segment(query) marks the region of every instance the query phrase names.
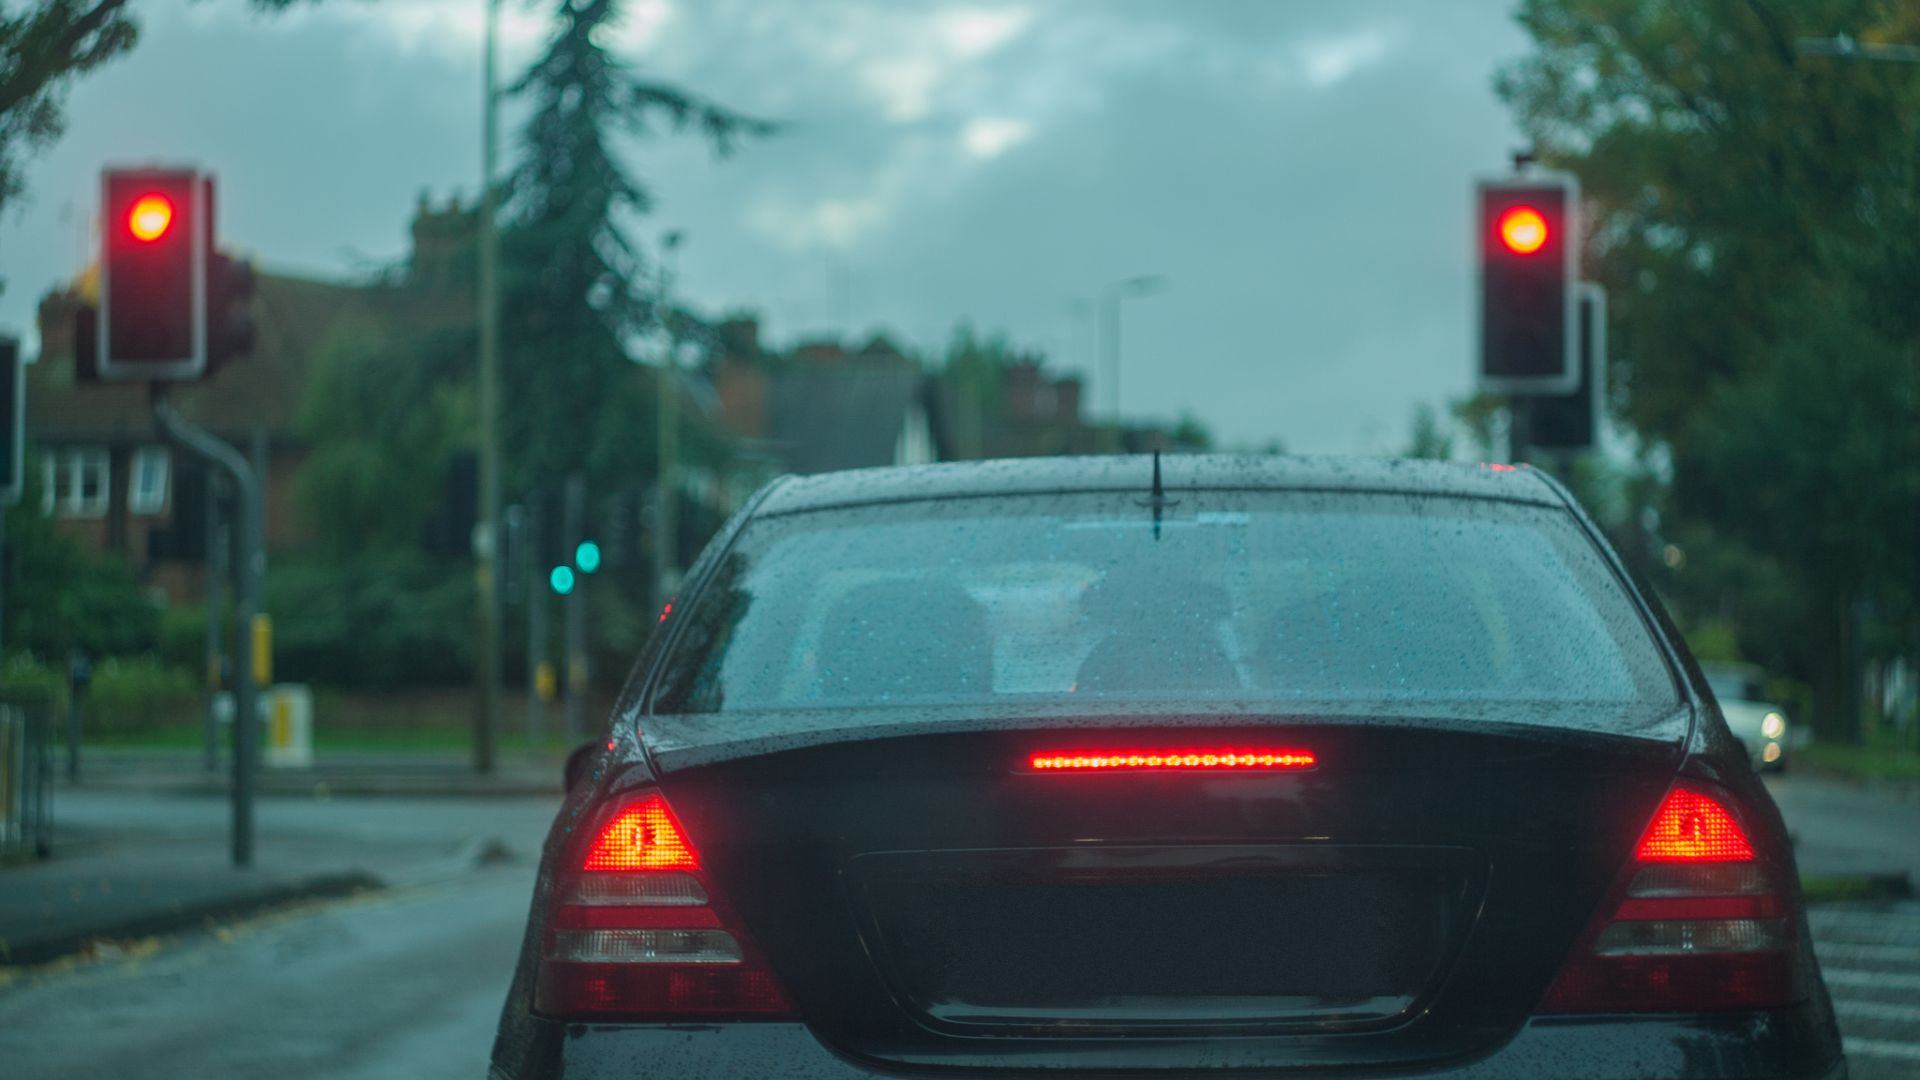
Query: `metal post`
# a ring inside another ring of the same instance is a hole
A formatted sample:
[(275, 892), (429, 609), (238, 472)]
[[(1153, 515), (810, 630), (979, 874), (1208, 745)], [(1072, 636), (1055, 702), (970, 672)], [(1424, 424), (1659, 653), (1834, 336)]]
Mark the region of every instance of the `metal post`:
[(1108, 417), (1117, 430), (1120, 422), (1120, 395), (1119, 391), (1120, 353), (1120, 289), (1116, 286), (1108, 289), (1102, 297), (1103, 338), (1108, 384)]
[[(5, 575), (5, 548), (4, 544), (5, 528), (5, 515), (6, 503), (0, 499), (0, 616), (3, 616), (4, 609)], [(0, 646), (0, 660), (4, 660), (4, 648)], [(0, 629), (4, 628), (4, 623), (0, 620)], [(5, 640), (0, 635), (0, 641)]]
[(657, 384), (657, 470), (653, 556), (654, 606), (665, 603), (676, 585), (678, 528), (677, 524), (678, 416), (678, 353), (677, 322), (673, 309), (674, 259), (683, 235), (676, 230), (664, 235), (659, 306), (668, 341)]
[[(584, 588), (588, 574), (575, 573), (573, 589), (565, 596), (566, 614), (565, 722), (568, 739), (576, 742), (583, 736), (585, 728), (584, 697), (588, 680), (585, 601)], [(567, 557), (571, 561), (573, 548), (583, 537), (585, 502), (585, 484), (583, 475), (577, 472), (569, 476), (565, 490), (565, 533)]]
[(497, 94), (495, 61), (499, 0), (486, 0), (484, 37), (483, 82), (482, 182), (479, 229), (478, 370), (476, 379), (479, 453), (478, 539), (476, 561), (478, 703), (474, 720), (473, 760), (476, 771), (485, 773), (493, 770), (500, 691), (500, 611), (496, 586), (499, 557), (495, 535), (500, 517), (500, 453), (497, 428), (499, 369), (497, 190), (495, 179), (497, 148)]
[(255, 615), (259, 610), (266, 565), (260, 479), (245, 457), (232, 446), (177, 415), (166, 398), (166, 384), (152, 384), (152, 409), (157, 428), (169, 439), (225, 470), (234, 482), (236, 497), (234, 540), (235, 583), (233, 696), (234, 700), (231, 854), (233, 865), (244, 867), (252, 863), (254, 836), (254, 776), (259, 738), (256, 685), (251, 670), (243, 670), (242, 659), (251, 656), (251, 635)]
[(538, 492), (530, 499), (524, 559), (528, 613), (527, 663), (527, 732), (530, 751), (537, 753), (544, 740), (546, 721), (546, 703), (540, 692), (542, 672), (548, 657), (548, 617), (551, 591), (541, 570), (540, 557), (544, 547), (548, 501), (544, 492)]
[(208, 692), (205, 713), (205, 769), (211, 773), (219, 768), (217, 697), (226, 684), (225, 660), (221, 643), (224, 599), (223, 586), (229, 571), (228, 549), (231, 527), (222, 516), (222, 478), (209, 470), (205, 487), (206, 519), (204, 600), (206, 612), (206, 658), (205, 675)]
[(80, 778), (83, 700), (90, 677), (90, 666), (84, 654), (76, 652), (70, 660), (67, 738), (67, 778), (69, 783), (78, 783)]
[(1113, 283), (1102, 293), (1110, 415), (1117, 439), (1120, 425), (1121, 301), (1130, 296), (1145, 296), (1164, 288), (1165, 279), (1158, 275), (1141, 275)]

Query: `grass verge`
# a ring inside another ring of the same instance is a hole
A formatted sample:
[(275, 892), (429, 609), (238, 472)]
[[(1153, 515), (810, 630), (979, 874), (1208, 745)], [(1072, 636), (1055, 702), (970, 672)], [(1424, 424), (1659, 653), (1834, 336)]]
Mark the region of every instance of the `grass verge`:
[(1792, 753), (1794, 765), (1857, 780), (1920, 783), (1920, 753), (1899, 750), (1888, 746), (1853, 745), (1816, 742)]

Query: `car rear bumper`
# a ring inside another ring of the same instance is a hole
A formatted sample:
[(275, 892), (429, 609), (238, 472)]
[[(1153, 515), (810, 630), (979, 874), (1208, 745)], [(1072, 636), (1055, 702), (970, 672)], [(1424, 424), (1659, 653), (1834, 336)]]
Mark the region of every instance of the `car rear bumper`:
[[(1740, 1078), (1845, 1080), (1848, 1071), (1833, 1034), (1822, 1031), (1809, 1009), (1767, 1013), (1734, 1013), (1694, 1017), (1537, 1018), (1490, 1054), (1429, 1069), (1382, 1074), (1424, 1080), (1557, 1080)], [(715, 1025), (573, 1025), (534, 1020), (532, 1045), (539, 1047), (519, 1072), (496, 1061), (490, 1080), (614, 1080), (731, 1077), (792, 1078), (796, 1080), (870, 1080), (875, 1077), (1025, 1076), (1029, 1069), (922, 1069), (860, 1060), (827, 1048), (800, 1023), (758, 1023)], [(1149, 1077), (1164, 1071), (1094, 1068), (1085, 1075)], [(1320, 1075), (1280, 1070), (1234, 1070), (1230, 1075), (1250, 1077)], [(1080, 1075), (1071, 1057), (1063, 1057), (1048, 1075)], [(1340, 1070), (1340, 1077), (1357, 1080), (1372, 1074)]]

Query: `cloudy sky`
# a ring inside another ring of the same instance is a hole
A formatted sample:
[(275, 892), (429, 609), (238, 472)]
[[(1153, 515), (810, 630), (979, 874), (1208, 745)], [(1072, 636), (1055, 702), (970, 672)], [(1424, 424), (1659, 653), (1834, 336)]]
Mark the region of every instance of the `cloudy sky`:
[[(948, 3), (889, 0), (630, 0), (613, 46), (636, 66), (745, 111), (789, 122), (786, 133), (719, 162), (692, 140), (645, 139), (627, 147), (659, 203), (635, 238), (683, 229), (682, 284), (705, 309), (757, 308), (774, 340), (884, 328), (909, 345), (936, 350), (962, 319), (1048, 352), (1057, 368), (1086, 370), (1095, 403), (1108, 398), (1085, 301), (1122, 277), (1163, 274), (1166, 291), (1125, 305), (1122, 410), (1134, 416), (1200, 415), (1229, 443), (1254, 446), (1276, 437), (1298, 452), (1382, 452), (1404, 444), (1413, 407), (1464, 393), (1470, 382), (1469, 192), (1474, 175), (1500, 171), (1519, 137), (1490, 89), (1494, 69), (1526, 48), (1505, 3), (1082, 0)], [(480, 0), (336, 0), (279, 17), (257, 16), (237, 0), (146, 0), (137, 51), (74, 89), (67, 136), (30, 171), (28, 196), (0, 215), (0, 328), (30, 331), (33, 302), (90, 257), (99, 168), (108, 162), (189, 161), (218, 173), (222, 239), (276, 271), (344, 277), (404, 256), (406, 223), (423, 189), (437, 202), (477, 188)], [(517, 73), (541, 46), (548, 6), (507, 0), (503, 70)]]

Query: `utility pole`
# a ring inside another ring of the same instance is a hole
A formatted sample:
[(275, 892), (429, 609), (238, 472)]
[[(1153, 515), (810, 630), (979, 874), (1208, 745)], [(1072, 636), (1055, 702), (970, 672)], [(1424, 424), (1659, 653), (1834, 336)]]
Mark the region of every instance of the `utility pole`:
[(677, 583), (677, 480), (679, 443), (678, 428), (678, 326), (672, 295), (677, 252), (684, 235), (676, 229), (663, 235), (661, 243), (663, 248), (658, 305), (666, 338), (666, 347), (659, 372), (657, 392), (657, 472), (653, 558), (654, 607), (666, 603)]
[(475, 532), (477, 619), (477, 659), (478, 699), (475, 717), (473, 758), (475, 770), (484, 774), (493, 770), (500, 691), (500, 610), (497, 591), (498, 545), (496, 534), (500, 513), (500, 449), (498, 440), (499, 354), (497, 188), (495, 181), (497, 136), (496, 42), (500, 0), (486, 0), (483, 51), (482, 179), (478, 229), (479, 278), (478, 313), (479, 350), (477, 388), (479, 463), (478, 523)]
[[(572, 589), (565, 596), (566, 612), (566, 730), (569, 740), (576, 741), (583, 737), (585, 729), (584, 699), (588, 684), (587, 636), (584, 587), (587, 574), (574, 574)], [(569, 563), (573, 551), (583, 538), (586, 494), (584, 476), (577, 471), (569, 476), (565, 490), (565, 534)]]
[(225, 684), (225, 664), (221, 640), (223, 617), (223, 584), (229, 569), (228, 562), (229, 526), (223, 518), (222, 509), (223, 496), (221, 475), (208, 469), (205, 485), (205, 575), (204, 598), (206, 614), (205, 675), (207, 687), (205, 718), (205, 769), (211, 773), (219, 768), (217, 697)]
[(254, 846), (254, 776), (258, 758), (259, 722), (256, 670), (243, 660), (254, 655), (253, 641), (255, 618), (259, 611), (266, 566), (260, 477), (239, 450), (177, 415), (167, 398), (167, 383), (152, 383), (152, 411), (157, 428), (167, 438), (226, 471), (234, 484), (236, 499), (234, 550), (236, 570), (233, 640), (233, 697), (234, 701), (231, 857), (235, 867), (251, 866)]

